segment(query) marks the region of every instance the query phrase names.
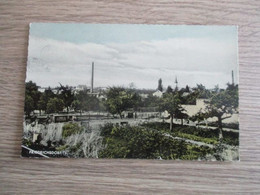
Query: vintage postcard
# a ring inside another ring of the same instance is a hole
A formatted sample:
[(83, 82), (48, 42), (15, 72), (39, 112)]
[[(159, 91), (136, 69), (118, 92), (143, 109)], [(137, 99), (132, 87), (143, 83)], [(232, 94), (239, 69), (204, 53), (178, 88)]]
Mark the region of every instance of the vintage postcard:
[(238, 38), (236, 26), (169, 25), (103, 24), (49, 23), (31, 23), (30, 27), (27, 68), (27, 74), (25, 84), (25, 98), (22, 149), (22, 157), (34, 157), (51, 158), (55, 157), (82, 158), (108, 158), (181, 160), (239, 161), (238, 80)]

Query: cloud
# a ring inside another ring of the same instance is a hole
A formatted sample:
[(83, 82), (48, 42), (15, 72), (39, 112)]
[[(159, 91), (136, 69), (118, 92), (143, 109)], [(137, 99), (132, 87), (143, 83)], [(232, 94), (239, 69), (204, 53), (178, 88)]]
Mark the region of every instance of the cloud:
[(208, 87), (213, 87), (218, 84), (222, 87), (231, 80), (231, 70), (237, 71), (237, 44), (230, 40), (214, 40), (206, 38), (180, 38), (164, 40), (158, 40), (144, 41), (125, 43), (116, 43), (98, 44), (94, 43), (78, 44), (31, 36), (29, 42), (29, 50), (27, 80), (32, 80), (41, 86), (57, 86), (59, 82), (70, 85), (86, 84), (90, 86), (91, 64), (93, 60), (95, 63), (95, 86), (127, 85), (133, 81), (138, 88), (156, 88), (158, 79), (162, 78), (164, 86), (170, 85), (174, 85), (175, 76), (178, 76), (180, 86), (188, 85), (193, 86), (200, 82)]

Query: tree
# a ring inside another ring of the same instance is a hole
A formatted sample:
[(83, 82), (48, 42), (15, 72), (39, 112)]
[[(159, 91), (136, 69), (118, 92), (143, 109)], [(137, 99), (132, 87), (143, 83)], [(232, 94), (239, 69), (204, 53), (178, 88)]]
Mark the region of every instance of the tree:
[(47, 108), (47, 104), (50, 99), (55, 97), (55, 95), (52, 91), (50, 87), (44, 91), (45, 92), (41, 94), (38, 104), (38, 107), (40, 111), (43, 110), (46, 112)]
[(142, 99), (141, 106), (142, 107), (153, 107), (158, 106), (159, 102), (159, 100), (160, 98), (156, 96), (154, 96), (151, 94), (149, 94), (147, 98)]
[(137, 98), (136, 95), (132, 91), (124, 89), (125, 88), (119, 87), (112, 87), (108, 90), (107, 95), (107, 99), (105, 103), (107, 110), (112, 114), (118, 114), (122, 119), (122, 112), (130, 108), (133, 108), (135, 103), (135, 101), (133, 101)]
[(180, 102), (181, 104), (180, 98), (178, 93), (173, 93), (175, 94), (164, 94), (162, 101), (160, 105), (160, 110), (165, 111), (165, 110), (169, 113), (170, 117), (170, 131), (174, 130), (173, 129), (173, 117), (176, 117), (182, 115), (180, 114), (184, 114), (184, 109), (182, 108)]
[(74, 96), (74, 101), (72, 103), (72, 107), (76, 110), (81, 112), (82, 111), (95, 111), (99, 110), (99, 107), (100, 103), (98, 98), (94, 96), (89, 94), (89, 90), (82, 90), (84, 91), (79, 91), (79, 93)]
[(185, 91), (186, 92), (190, 92), (190, 87), (187, 85), (186, 84)]
[(49, 113), (54, 113), (58, 112), (63, 111), (64, 105), (64, 104), (63, 100), (59, 99), (56, 97), (54, 98), (52, 98), (48, 101), (47, 106), (46, 112)]
[(205, 86), (201, 84), (197, 84), (197, 87), (193, 88), (193, 96), (195, 96), (197, 100), (197, 98), (209, 98), (210, 96), (211, 95), (209, 90), (207, 90)]
[(69, 108), (71, 105), (74, 99), (74, 94), (71, 87), (67, 86), (62, 86), (64, 85), (60, 84), (59, 91), (61, 91), (60, 96), (63, 101), (66, 108), (67, 109), (67, 113), (69, 112)]
[(34, 109), (34, 102), (31, 96), (27, 94), (25, 96), (25, 105), (24, 110), (28, 118), (29, 116), (30, 118), (30, 114)]
[(206, 107), (206, 113), (208, 118), (213, 117), (217, 117), (218, 123), (219, 135), (219, 139), (222, 140), (223, 139), (222, 126), (222, 121), (227, 118), (230, 118), (234, 112), (235, 113), (237, 111), (238, 103), (238, 86), (228, 84), (228, 86), (226, 90), (221, 90), (214, 95), (207, 101), (204, 102), (208, 104)]
[(212, 95), (210, 91), (206, 89), (206, 87), (205, 86), (201, 84), (197, 84), (197, 86), (191, 89), (193, 90), (190, 90), (189, 86), (186, 86), (186, 89), (180, 90), (183, 92), (188, 92), (189, 94), (187, 96), (183, 97), (182, 102), (184, 104), (190, 104), (194, 105), (196, 104), (196, 100), (199, 98), (203, 98), (205, 99), (210, 98), (211, 94)]
[(157, 90), (161, 91), (162, 93), (163, 89), (162, 81), (161, 77), (158, 81), (158, 86)]
[(185, 111), (185, 109), (181, 107), (180, 109), (176, 111), (175, 116), (175, 118), (181, 119), (181, 125), (183, 125), (183, 119), (187, 119), (188, 118), (188, 114), (187, 114), (183, 111)]
[(72, 106), (71, 104), (72, 108), (76, 111), (79, 111), (81, 115), (82, 109), (81, 102), (77, 99), (76, 99), (72, 102)]
[[(30, 99), (31, 102), (29, 103), (32, 104), (32, 107), (29, 108), (32, 109), (32, 111), (38, 109), (38, 102), (40, 98), (41, 93), (38, 90), (39, 87), (34, 82), (30, 81), (25, 83), (26, 87), (25, 92), (25, 98), (27, 95), (27, 99)], [(26, 107), (27, 106), (30, 104), (26, 104), (25, 105), (25, 110), (26, 110), (30, 109)], [(30, 96), (31, 98), (31, 99), (29, 98)]]
[(135, 112), (136, 110), (137, 112), (138, 107), (140, 106), (142, 102), (141, 97), (140, 95), (132, 90), (128, 93), (132, 94), (129, 96), (131, 96), (130, 100), (129, 104), (130, 102), (129, 106), (133, 108)]
[(171, 86), (169, 85), (166, 90), (166, 93), (173, 93), (173, 90)]
[(208, 118), (208, 114), (206, 113), (201, 109), (200, 109), (198, 113), (197, 113), (191, 117), (190, 116), (190, 120), (199, 122), (196, 124), (199, 125), (201, 121), (205, 121), (206, 122), (206, 126), (207, 126), (207, 122), (206, 119)]

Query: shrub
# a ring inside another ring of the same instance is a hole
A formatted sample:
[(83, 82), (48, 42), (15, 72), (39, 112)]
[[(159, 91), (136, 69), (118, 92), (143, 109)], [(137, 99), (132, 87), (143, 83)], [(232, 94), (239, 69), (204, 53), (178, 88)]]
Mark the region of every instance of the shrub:
[(74, 134), (81, 133), (83, 130), (83, 126), (82, 128), (79, 124), (75, 123), (68, 123), (63, 126), (62, 137), (65, 138), (70, 136)]
[(112, 128), (109, 135), (105, 136), (103, 144), (107, 146), (103, 150), (99, 152), (99, 157), (106, 158), (134, 158), (151, 159), (155, 159), (160, 157), (164, 159), (180, 159), (182, 155), (186, 153), (187, 149), (185, 141), (175, 140), (170, 137), (166, 136), (160, 132), (152, 130), (148, 128), (140, 127), (133, 127), (127, 126), (123, 127), (115, 126), (109, 126)]
[(109, 136), (111, 133), (113, 126), (113, 124), (111, 123), (107, 123), (102, 126), (101, 127), (101, 134), (99, 135), (104, 136)]

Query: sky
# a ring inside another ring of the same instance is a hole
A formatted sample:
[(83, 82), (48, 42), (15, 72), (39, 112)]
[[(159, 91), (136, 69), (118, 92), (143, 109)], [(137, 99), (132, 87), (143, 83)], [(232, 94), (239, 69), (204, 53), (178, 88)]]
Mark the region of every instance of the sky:
[(168, 85), (175, 87), (175, 79), (177, 76), (179, 88), (188, 85), (193, 87), (197, 84), (202, 84), (209, 88), (213, 88), (217, 85), (222, 88), (226, 87), (227, 82), (231, 83), (231, 71), (234, 71), (235, 79), (235, 83), (238, 83), (238, 47), (237, 26), (211, 26), (189, 25), (167, 25), (113, 24), (39, 23), (31, 23), (30, 27), (26, 81), (31, 81), (36, 82), (38, 86), (45, 87), (49, 86), (54, 87), (60, 83), (64, 85), (76, 86), (81, 84), (90, 86), (91, 82), (91, 65), (93, 61), (95, 65), (94, 76), (94, 87), (121, 86), (129, 86), (132, 82), (136, 88), (145, 89), (156, 89), (158, 85), (158, 80), (162, 78), (162, 83), (165, 89)]

